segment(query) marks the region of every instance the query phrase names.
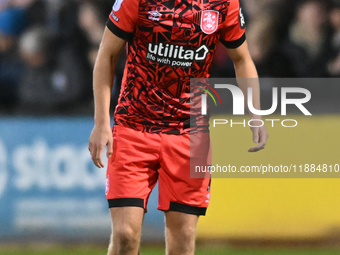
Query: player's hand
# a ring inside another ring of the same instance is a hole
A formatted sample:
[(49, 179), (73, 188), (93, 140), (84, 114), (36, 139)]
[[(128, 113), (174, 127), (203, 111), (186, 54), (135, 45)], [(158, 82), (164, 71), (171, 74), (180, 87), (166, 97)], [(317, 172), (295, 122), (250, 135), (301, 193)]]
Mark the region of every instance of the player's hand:
[(248, 152), (256, 152), (261, 150), (264, 149), (268, 138), (269, 137), (266, 129), (265, 126), (261, 126), (263, 127), (251, 127), (251, 130), (253, 134), (253, 142), (256, 143), (257, 143), (257, 145), (249, 149)]
[(103, 162), (102, 156), (105, 146), (107, 146), (107, 157), (110, 158), (113, 152), (112, 153), (112, 148), (113, 140), (112, 131), (110, 125), (95, 125), (95, 126), (92, 131), (89, 140), (89, 144), (88, 148), (90, 152), (91, 156), (92, 159), (94, 163), (98, 168), (102, 168), (105, 166)]

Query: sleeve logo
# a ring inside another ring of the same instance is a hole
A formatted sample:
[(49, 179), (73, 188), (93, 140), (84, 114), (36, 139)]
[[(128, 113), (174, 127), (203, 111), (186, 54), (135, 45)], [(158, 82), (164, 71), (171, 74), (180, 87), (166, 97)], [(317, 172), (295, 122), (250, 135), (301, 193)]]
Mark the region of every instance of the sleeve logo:
[(114, 5), (113, 6), (113, 11), (117, 12), (121, 7), (121, 5), (124, 0), (116, 0)]
[(246, 24), (244, 16), (242, 10), (242, 8), (240, 8), (239, 13), (239, 22), (241, 29), (244, 29), (246, 26)]
[(114, 20), (118, 23), (119, 22), (119, 18), (112, 12), (111, 11), (111, 16), (113, 19)]
[(200, 26), (202, 31), (207, 34), (211, 34), (215, 32), (216, 31), (218, 27), (218, 23), (219, 13), (218, 11), (206, 10), (207, 11), (202, 11), (201, 18), (201, 26)]

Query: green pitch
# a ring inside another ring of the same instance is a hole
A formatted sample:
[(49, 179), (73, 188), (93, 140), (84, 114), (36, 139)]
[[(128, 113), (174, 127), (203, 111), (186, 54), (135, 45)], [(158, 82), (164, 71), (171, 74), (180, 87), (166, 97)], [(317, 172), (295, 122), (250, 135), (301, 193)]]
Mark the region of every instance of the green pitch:
[[(336, 255), (340, 254), (340, 250), (328, 248), (254, 248), (230, 248), (219, 246), (205, 247), (197, 247), (196, 255), (270, 255)], [(7, 247), (4, 245), (0, 247), (0, 255), (106, 255), (106, 247), (84, 246), (51, 246), (31, 248), (32, 247), (15, 246)], [(141, 255), (164, 255), (164, 250), (160, 247), (147, 246), (141, 248)]]

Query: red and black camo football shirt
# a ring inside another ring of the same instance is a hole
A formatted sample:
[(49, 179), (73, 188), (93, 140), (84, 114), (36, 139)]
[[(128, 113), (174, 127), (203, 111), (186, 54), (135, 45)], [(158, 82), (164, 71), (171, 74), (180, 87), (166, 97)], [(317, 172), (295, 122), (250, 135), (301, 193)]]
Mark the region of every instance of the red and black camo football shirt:
[(205, 116), (198, 116), (190, 119), (190, 78), (209, 77), (209, 70), (217, 44), (221, 41), (227, 48), (238, 48), (245, 40), (245, 26), (238, 0), (204, 0), (200, 1), (182, 0), (116, 0), (109, 18), (107, 25), (111, 32), (123, 39), (127, 40), (127, 60), (118, 103), (114, 114), (115, 124), (126, 126), (137, 130), (155, 133), (182, 134), (208, 130), (208, 121)]

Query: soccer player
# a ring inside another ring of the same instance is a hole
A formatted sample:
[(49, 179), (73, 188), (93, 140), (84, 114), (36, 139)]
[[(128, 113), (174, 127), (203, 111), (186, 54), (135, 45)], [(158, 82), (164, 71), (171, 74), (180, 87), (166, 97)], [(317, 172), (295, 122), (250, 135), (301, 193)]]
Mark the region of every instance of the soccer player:
[[(237, 78), (257, 78), (257, 72), (248, 51), (245, 34), (245, 24), (238, 0), (159, 0), (116, 0), (105, 30), (94, 70), (95, 125), (89, 140), (89, 149), (95, 165), (100, 168), (104, 167), (102, 154), (106, 145), (108, 161), (106, 185), (106, 192), (112, 219), (112, 234), (108, 255), (138, 255), (142, 223), (149, 196), (157, 181), (159, 185), (159, 209), (165, 212), (166, 232), (166, 255), (194, 255), (196, 226), (199, 215), (205, 215), (210, 196), (210, 178), (190, 178), (190, 152), (194, 151), (190, 146), (190, 136), (198, 137), (197, 141), (207, 144), (209, 137), (207, 120), (199, 116), (190, 122), (190, 78), (209, 78), (209, 70), (217, 44), (222, 41), (234, 63)], [(118, 103), (115, 111), (113, 131), (111, 129), (109, 111), (115, 64), (125, 45), (127, 45), (127, 60)], [(259, 128), (253, 128), (253, 141), (258, 144), (248, 151), (253, 152), (264, 149), (268, 135), (264, 126)], [(256, 109), (260, 109), (259, 84), (253, 83), (253, 104)], [(208, 152), (203, 149), (196, 156), (204, 166), (208, 164)], [(246, 86), (239, 84), (242, 90), (246, 93)], [(252, 115), (256, 120), (261, 117)]]

